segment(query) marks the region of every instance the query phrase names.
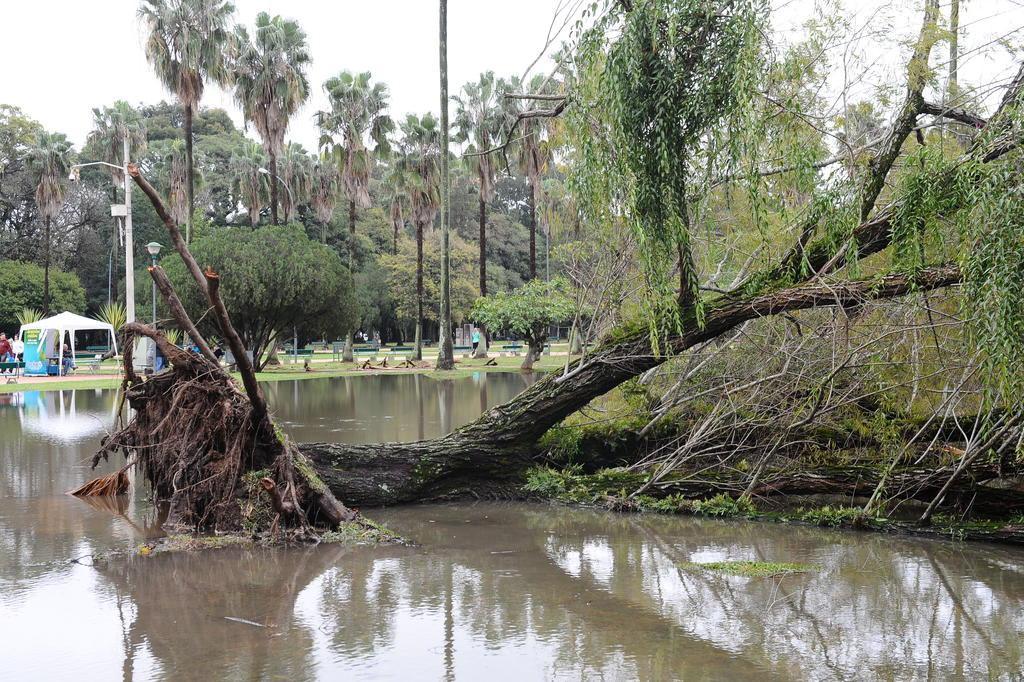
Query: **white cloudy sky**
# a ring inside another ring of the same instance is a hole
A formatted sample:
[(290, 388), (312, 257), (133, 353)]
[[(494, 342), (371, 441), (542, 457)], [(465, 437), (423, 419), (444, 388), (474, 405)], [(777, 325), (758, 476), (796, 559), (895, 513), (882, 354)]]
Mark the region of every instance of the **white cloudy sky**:
[[(151, 72), (144, 55), (142, 38), (136, 15), (139, 0), (0, 0), (5, 26), (0, 44), (0, 102), (20, 106), (27, 114), (81, 144), (92, 126), (91, 108), (121, 99), (147, 103), (169, 98)], [(314, 150), (318, 136), (311, 120), (314, 112), (327, 106), (320, 84), (343, 69), (370, 72), (390, 86), (393, 112), (400, 114), (438, 109), (437, 3), (429, 0), (236, 0), (237, 20), (251, 26), (260, 10), (296, 19), (307, 33), (313, 61), (309, 74), (313, 97), (295, 117), (289, 136)], [(535, 59), (543, 45), (558, 0), (449, 0), (449, 70), (452, 89), (489, 69), (501, 74), (521, 73)], [(223, 107), (241, 124), (240, 116), (230, 96), (212, 87), (202, 104)]]
[[(137, 0), (0, 0), (6, 27), (0, 45), (0, 103), (15, 104), (49, 128), (64, 132), (81, 145), (92, 124), (91, 108), (121, 99), (136, 103), (170, 98), (153, 76), (143, 54), (140, 30), (136, 17)], [(311, 101), (294, 117), (289, 137), (314, 150), (318, 136), (312, 121), (313, 113), (327, 105), (320, 84), (342, 69), (367, 70), (390, 85), (394, 115), (438, 109), (437, 4), (431, 0), (237, 0), (238, 21), (251, 25), (257, 13), (264, 10), (297, 19), (307, 33), (313, 60), (309, 75), (313, 90)], [(558, 0), (449, 0), (449, 67), (452, 90), (490, 68), (501, 74), (520, 73), (534, 60), (543, 45)], [(872, 76), (860, 85), (866, 90), (886, 81), (901, 82), (904, 43), (919, 30), (921, 0), (772, 0), (777, 11), (774, 18), (779, 37), (794, 37), (814, 6), (828, 7), (840, 1), (850, 18), (850, 41), (833, 48), (856, 55), (873, 66)], [(963, 43), (967, 51), (1001, 39), (1020, 46), (1024, 24), (1024, 0), (962, 0)], [(1006, 50), (968, 51), (962, 59), (962, 81), (1006, 80), (1016, 67)], [(203, 104), (225, 108), (241, 124), (240, 116), (229, 95), (211, 87)], [(940, 0), (944, 17), (950, 0)], [(876, 29), (872, 32), (859, 30), (868, 23)]]

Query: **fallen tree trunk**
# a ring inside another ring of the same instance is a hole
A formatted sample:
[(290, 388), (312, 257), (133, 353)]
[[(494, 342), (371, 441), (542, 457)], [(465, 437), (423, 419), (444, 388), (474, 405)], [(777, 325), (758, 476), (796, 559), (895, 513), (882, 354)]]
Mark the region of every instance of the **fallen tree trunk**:
[[(492, 488), (505, 489), (531, 464), (538, 440), (555, 424), (620, 384), (664, 362), (670, 355), (653, 353), (647, 326), (641, 326), (613, 337), (565, 374), (549, 375), (506, 404), (491, 409), (474, 422), (436, 440), (405, 444), (350, 445), (319, 443), (299, 446), (338, 498), (354, 505), (392, 504), (464, 494), (490, 494)], [(949, 286), (960, 282), (960, 269), (953, 264), (921, 270), (915, 278), (902, 274), (835, 284), (809, 284), (773, 292), (742, 301), (725, 301), (707, 310), (704, 327), (688, 323), (687, 330), (671, 339), (670, 351), (673, 355), (717, 337), (745, 321), (774, 314), (822, 306), (845, 305)]]
[[(866, 497), (872, 494), (880, 479), (880, 470), (876, 467), (864, 465), (822, 467), (805, 471), (767, 473), (763, 475), (762, 482), (753, 489), (751, 497), (767, 499), (791, 496), (832, 495), (847, 497)], [(990, 465), (979, 465), (963, 472), (961, 477), (946, 491), (947, 506), (965, 509), (987, 516), (1005, 517), (1024, 512), (1024, 492), (983, 485), (999, 477), (997, 467)], [(949, 478), (953, 467), (904, 467), (893, 471), (888, 477), (886, 490), (891, 497), (901, 500), (931, 501)], [(712, 496), (720, 493), (739, 494), (743, 492), (747, 482), (744, 478), (738, 477), (734, 479), (667, 481), (659, 485), (661, 494), (679, 494), (694, 499)]]

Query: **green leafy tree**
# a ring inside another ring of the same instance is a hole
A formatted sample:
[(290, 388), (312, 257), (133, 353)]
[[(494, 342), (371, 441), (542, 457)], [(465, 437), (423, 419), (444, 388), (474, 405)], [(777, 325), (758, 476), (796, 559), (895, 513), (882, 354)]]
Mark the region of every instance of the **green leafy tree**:
[(206, 81), (212, 81), (226, 87), (230, 81), (231, 74), (228, 64), (227, 55), (231, 48), (231, 34), (229, 27), (235, 6), (224, 0), (142, 0), (138, 13), (146, 31), (145, 46), (146, 56), (163, 85), (177, 97), (184, 111), (184, 125), (186, 164), (186, 187), (187, 201), (186, 242), (191, 240), (192, 222), (195, 209), (195, 165), (193, 155), (193, 119), (202, 98)]
[(45, 296), (49, 296), (49, 304), (53, 310), (84, 314), (86, 305), (85, 291), (76, 275), (56, 270), (48, 274), (38, 264), (16, 261), (1, 261), (0, 266), (0, 291), (4, 292), (0, 299), (0, 329), (9, 332), (15, 331), (20, 324), (19, 317), (24, 309), (42, 309)]
[(5, 104), (0, 104), (0, 182), (15, 171), (20, 170), (33, 144), (43, 129), (38, 122), (28, 117), (17, 107)]
[(478, 299), (470, 312), (471, 318), (485, 325), (493, 331), (521, 336), (529, 345), (521, 368), (525, 370), (531, 370), (536, 360), (542, 353), (548, 329), (551, 325), (563, 323), (573, 318), (576, 310), (575, 304), (568, 292), (568, 286), (564, 279), (556, 278), (548, 282), (535, 279), (514, 292), (503, 292)]
[[(349, 265), (355, 273), (354, 255), (357, 208), (366, 209), (372, 205), (369, 189), (369, 182), (375, 158), (385, 156), (389, 151), (388, 135), (395, 127), (387, 112), (389, 96), (387, 85), (381, 82), (373, 83), (370, 71), (356, 74), (345, 71), (323, 83), (332, 108), (317, 113), (317, 120), (322, 133), (321, 146), (331, 149), (340, 170), (341, 184), (349, 201)], [(347, 333), (343, 359), (352, 362), (353, 330)]]
[(400, 144), (401, 152), (398, 162), (407, 186), (411, 207), (411, 217), (416, 229), (417, 263), (416, 274), (416, 296), (417, 308), (414, 353), (416, 359), (422, 359), (423, 306), (424, 296), (423, 271), (423, 243), (425, 230), (431, 229), (441, 203), (440, 132), (438, 120), (429, 112), (421, 117), (411, 114), (401, 123), (402, 139)]
[[(301, 227), (295, 224), (286, 226), (267, 226), (253, 230), (229, 227), (216, 230), (209, 235), (197, 238), (191, 248), (198, 262), (211, 267), (221, 275), (221, 295), (231, 313), (232, 321), (260, 369), (266, 364), (268, 351), (282, 338), (291, 336), (294, 328), (304, 335), (339, 335), (352, 323), (355, 316), (351, 278), (340, 258), (332, 249), (308, 238)], [(180, 259), (173, 255), (165, 264), (168, 275), (193, 319), (201, 319), (207, 306)]]
[(309, 97), (309, 86), (306, 71), (311, 60), (305, 34), (297, 22), (262, 12), (256, 18), (255, 29), (252, 35), (242, 26), (237, 26), (235, 32), (237, 56), (234, 63), (234, 97), (242, 108), (245, 119), (253, 123), (260, 137), (269, 160), (271, 218), (274, 225), (278, 224), (278, 156), (282, 153), (286, 131), (291, 117)]
[(72, 146), (64, 134), (43, 132), (38, 135), (35, 145), (30, 152), (37, 185), (34, 194), (37, 210), (44, 223), (44, 269), (42, 310), (44, 314), (49, 314), (51, 301), (50, 290), (51, 236), (51, 223), (63, 204), (65, 191), (65, 182), (71, 162)]
[[(384, 254), (379, 259), (389, 298), (388, 304), (404, 329), (414, 329), (418, 313), (416, 282), (417, 268), (422, 265), (424, 277), (423, 294), (424, 324), (431, 328), (440, 323), (441, 246), (438, 240), (429, 240), (424, 245), (421, 264), (417, 262), (417, 246), (414, 239), (403, 235), (399, 243), (399, 250), (396, 255)], [(452, 316), (457, 323), (466, 320), (472, 305), (479, 296), (475, 274), (475, 254), (472, 246), (457, 235), (452, 235), (450, 254)]]

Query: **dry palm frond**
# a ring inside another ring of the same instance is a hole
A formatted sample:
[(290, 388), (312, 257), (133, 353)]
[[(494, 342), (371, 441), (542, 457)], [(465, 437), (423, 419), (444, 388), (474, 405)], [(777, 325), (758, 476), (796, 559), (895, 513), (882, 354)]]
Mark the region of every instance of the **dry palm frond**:
[(131, 484), (127, 472), (129, 467), (134, 465), (134, 462), (130, 462), (114, 473), (96, 478), (69, 492), (68, 494), (79, 497), (114, 496), (127, 493)]

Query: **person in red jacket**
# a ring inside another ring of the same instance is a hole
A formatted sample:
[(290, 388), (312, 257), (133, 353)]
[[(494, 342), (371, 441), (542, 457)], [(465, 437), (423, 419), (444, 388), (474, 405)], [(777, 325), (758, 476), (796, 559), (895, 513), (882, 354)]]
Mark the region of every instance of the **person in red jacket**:
[[(0, 332), (0, 362), (15, 362), (16, 358), (14, 354), (13, 348), (5, 333)], [(10, 370), (4, 370), (5, 375)]]
[(14, 355), (13, 348), (5, 333), (0, 333), (0, 361), (5, 362), (14, 362)]

